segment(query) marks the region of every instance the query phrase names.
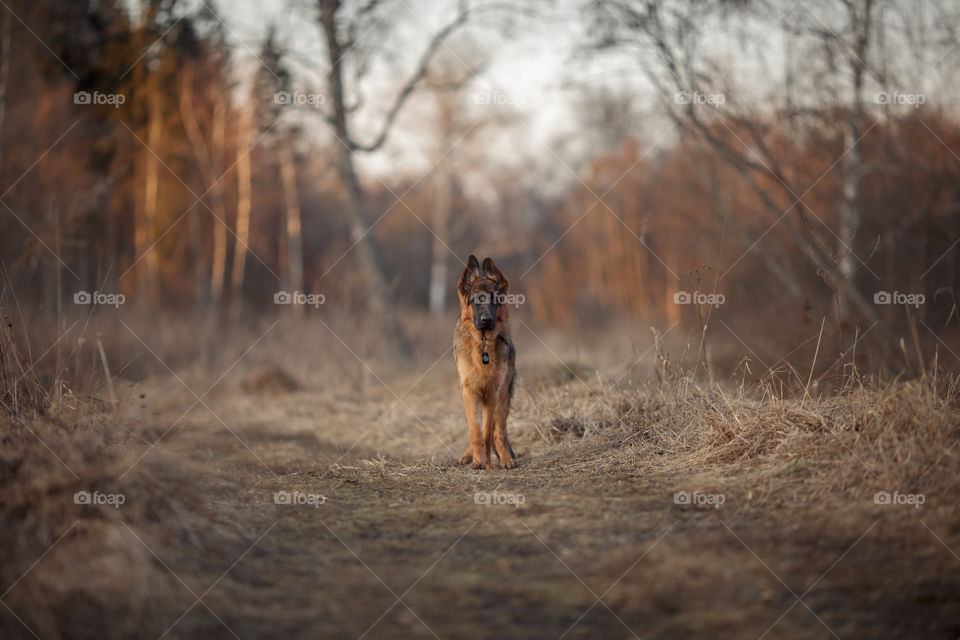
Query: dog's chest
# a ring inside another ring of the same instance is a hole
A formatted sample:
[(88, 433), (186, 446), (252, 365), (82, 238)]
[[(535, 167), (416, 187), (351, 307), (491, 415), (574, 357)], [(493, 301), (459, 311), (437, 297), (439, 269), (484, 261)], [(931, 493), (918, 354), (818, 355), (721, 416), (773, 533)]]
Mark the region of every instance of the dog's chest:
[(508, 370), (508, 351), (507, 344), (502, 340), (497, 339), (487, 340), (485, 344), (479, 340), (465, 340), (457, 339), (456, 355), (458, 374), (462, 385), (479, 390), (487, 390), (499, 387), (503, 382)]

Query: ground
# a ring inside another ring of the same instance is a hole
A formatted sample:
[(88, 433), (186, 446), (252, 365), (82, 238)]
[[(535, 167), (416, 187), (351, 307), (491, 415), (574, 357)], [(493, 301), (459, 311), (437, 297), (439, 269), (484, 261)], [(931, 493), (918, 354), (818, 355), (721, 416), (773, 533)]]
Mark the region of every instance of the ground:
[[(378, 638), (956, 638), (960, 633), (960, 524), (956, 506), (956, 395), (905, 389), (946, 421), (936, 426), (912, 404), (905, 409), (931, 427), (886, 428), (900, 418), (867, 396), (849, 411), (838, 401), (766, 404), (723, 395), (679, 378), (661, 384), (591, 376), (574, 364), (528, 364), (509, 425), (520, 468), (479, 472), (454, 464), (469, 440), (451, 364), (443, 357), (436, 366), (374, 379), (353, 389), (299, 381), (280, 365), (239, 367), (224, 379), (189, 368), (133, 381), (117, 378), (118, 408), (86, 427), (45, 427), (54, 417), (12, 428), (19, 442), (45, 441), (26, 459), (8, 463), (7, 479), (31, 488), (4, 495), (8, 531), (29, 531), (8, 544), (0, 620), (3, 637)], [(66, 497), (82, 489), (125, 494), (123, 505), (78, 505)], [(885, 469), (891, 437), (904, 442), (904, 429), (914, 432), (898, 475)], [(874, 493), (882, 490), (922, 496), (923, 504), (876, 504)], [(890, 386), (879, 393), (894, 408), (898, 391)], [(674, 410), (701, 402), (702, 412)]]

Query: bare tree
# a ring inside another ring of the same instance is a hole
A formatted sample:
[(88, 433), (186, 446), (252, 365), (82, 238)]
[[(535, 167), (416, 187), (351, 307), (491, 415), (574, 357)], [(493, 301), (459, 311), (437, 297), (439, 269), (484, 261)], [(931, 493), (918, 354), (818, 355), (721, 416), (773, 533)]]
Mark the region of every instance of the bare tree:
[[(135, 247), (137, 255), (142, 256), (138, 284), (146, 299), (153, 301), (158, 293), (159, 281), (159, 262), (157, 254), (153, 247), (156, 235), (158, 212), (160, 158), (157, 155), (160, 141), (163, 134), (163, 110), (162, 101), (156, 79), (148, 85), (149, 106), (146, 147), (142, 152), (144, 163), (143, 193), (140, 214), (135, 225)], [(155, 74), (151, 74), (151, 78), (155, 78)]]
[[(291, 147), (293, 141), (277, 144), (277, 153), (279, 162), (284, 198), (286, 240), (287, 248), (287, 286), (293, 291), (304, 291), (303, 247), (301, 214), (296, 179), (295, 159)], [(296, 314), (302, 312), (302, 306), (293, 304), (292, 309)]]
[(252, 203), (251, 140), (251, 134), (253, 123), (253, 97), (249, 96), (246, 104), (241, 107), (240, 118), (236, 131), (235, 143), (237, 176), (237, 198), (236, 239), (231, 272), (231, 300), (236, 313), (241, 303), (248, 244), (249, 246)]
[(448, 171), (441, 169), (435, 172), (434, 184), (435, 194), (433, 209), (433, 233), (430, 246), (430, 264), (428, 294), (428, 306), (430, 311), (435, 314), (440, 314), (445, 310), (447, 293), (449, 288), (448, 265), (448, 252), (446, 242), (452, 196), (452, 177)]
[(227, 104), (222, 91), (217, 91), (214, 99), (210, 124), (211, 140), (209, 145), (203, 134), (196, 115), (194, 77), (192, 68), (188, 65), (183, 69), (180, 96), (180, 108), (181, 118), (190, 143), (203, 184), (203, 192), (209, 191), (212, 197), (213, 227), (213, 248), (210, 278), (211, 305), (217, 306), (222, 295), (226, 266), (227, 241), (225, 189), (221, 175), (222, 163), (221, 159), (224, 152)]
[[(856, 256), (853, 249), (856, 232), (860, 226), (860, 211), (862, 172), (861, 153), (859, 143), (864, 116), (864, 105), (863, 96), (865, 76), (868, 71), (866, 61), (872, 33), (875, 8), (873, 0), (845, 1), (848, 31), (851, 42), (831, 30), (829, 35), (842, 41), (846, 64), (851, 73), (852, 95), (846, 125), (844, 145), (847, 150), (845, 158), (842, 181), (843, 185), (843, 204), (840, 215), (837, 252), (839, 256), (838, 277), (847, 283), (853, 283), (858, 266)], [(837, 320), (842, 323), (851, 313), (850, 297), (848, 293), (849, 286), (838, 287), (837, 304)]]
[[(461, 3), (454, 18), (434, 34), (422, 53), (413, 71), (402, 85), (386, 115), (380, 130), (370, 143), (362, 143), (354, 136), (348, 103), (344, 63), (345, 57), (355, 52), (358, 34), (358, 23), (346, 24), (341, 15), (342, 3), (338, 0), (318, 0), (322, 27), (326, 40), (330, 67), (327, 75), (329, 112), (327, 119), (337, 140), (338, 171), (347, 191), (350, 203), (349, 218), (350, 232), (355, 245), (356, 259), (360, 277), (366, 288), (364, 296), (372, 316), (384, 319), (400, 354), (406, 356), (411, 352), (408, 341), (402, 329), (387, 308), (388, 291), (387, 280), (380, 262), (381, 252), (374, 236), (370, 231), (373, 221), (354, 163), (354, 152), (373, 152), (382, 147), (403, 107), (427, 74), (430, 63), (436, 53), (456, 30), (467, 23), (469, 13), (467, 3)], [(362, 7), (358, 20), (368, 16), (377, 8), (378, 2), (373, 0)]]
[[(730, 12), (742, 11), (744, 16), (771, 21), (771, 3), (760, 3), (760, 9), (743, 8), (735, 3), (666, 2), (662, 0), (624, 0), (605, 4), (597, 16), (597, 46), (635, 52), (646, 77), (658, 90), (663, 108), (680, 129), (705, 143), (720, 159), (734, 167), (755, 192), (772, 220), (785, 231), (790, 242), (830, 284), (844, 310), (856, 309), (861, 316), (885, 326), (873, 305), (859, 290), (853, 276), (860, 263), (851, 245), (859, 222), (859, 186), (863, 175), (857, 146), (863, 122), (862, 94), (865, 66), (863, 62), (869, 43), (871, 0), (838, 0), (827, 12), (846, 8), (849, 21), (846, 32), (855, 34), (851, 43), (837, 41), (837, 34), (824, 24), (815, 29), (806, 22), (793, 23), (786, 11), (772, 10), (772, 20), (782, 33), (828, 34), (835, 40), (825, 53), (827, 65), (834, 65), (834, 48), (850, 48), (846, 60), (852, 71), (854, 100), (845, 108), (849, 114), (846, 128), (839, 132), (851, 156), (843, 165), (844, 204), (837, 235), (810, 221), (818, 218), (801, 196), (806, 191), (796, 180), (797, 171), (785, 166), (783, 156), (775, 151), (773, 143), (778, 122), (811, 113), (798, 105), (791, 112), (772, 103), (768, 112), (752, 107), (749, 100), (739, 100), (727, 79), (728, 72), (701, 53), (704, 26), (710, 19), (727, 18)], [(697, 101), (723, 95), (723, 101), (715, 100), (708, 109)], [(773, 271), (781, 275), (789, 271), (785, 264)], [(748, 247), (753, 247), (762, 237), (751, 238)]]
[(479, 64), (466, 66), (463, 58), (472, 60), (480, 58), (472, 45), (467, 52), (457, 53), (450, 52), (437, 58), (435, 65), (436, 69), (430, 88), (433, 92), (433, 112), (430, 119), (434, 125), (437, 145), (431, 184), (434, 194), (431, 210), (430, 265), (428, 277), (428, 309), (436, 315), (446, 310), (448, 292), (450, 288), (449, 273), (452, 207), (461, 188), (460, 179), (462, 173), (458, 164), (462, 149), (496, 118), (490, 117), (470, 123), (465, 121), (463, 105), (467, 97), (462, 90), (471, 77), (475, 76), (481, 68)]

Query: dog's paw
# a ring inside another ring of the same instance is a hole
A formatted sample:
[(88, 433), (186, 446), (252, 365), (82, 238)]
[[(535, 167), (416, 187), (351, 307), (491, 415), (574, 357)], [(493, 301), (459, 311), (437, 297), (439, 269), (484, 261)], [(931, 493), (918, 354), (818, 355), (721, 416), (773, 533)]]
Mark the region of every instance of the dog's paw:
[(474, 448), (471, 444), (466, 450), (458, 461), (458, 465), (464, 465), (469, 464), (475, 459), (474, 452)]
[(483, 458), (474, 457), (470, 465), (471, 469), (487, 469), (489, 470), (494, 468), (489, 459), (484, 460)]
[(517, 463), (515, 459), (511, 458), (507, 458), (501, 461), (501, 465), (503, 469), (513, 469), (517, 467)]

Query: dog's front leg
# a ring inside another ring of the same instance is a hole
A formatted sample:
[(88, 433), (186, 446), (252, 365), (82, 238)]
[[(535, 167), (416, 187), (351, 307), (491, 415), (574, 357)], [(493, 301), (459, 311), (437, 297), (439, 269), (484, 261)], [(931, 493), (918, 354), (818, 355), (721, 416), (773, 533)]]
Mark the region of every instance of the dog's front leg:
[(462, 394), (469, 427), (471, 444), (460, 459), (460, 464), (470, 463), (472, 468), (478, 469), (490, 466), (489, 459), (489, 450), (485, 448), (483, 435), (480, 425), (477, 420), (477, 412), (480, 407), (475, 392), (465, 387), (461, 387)]
[(517, 466), (513, 452), (507, 437), (506, 424), (509, 411), (509, 396), (498, 405), (499, 409), (494, 420), (494, 424), (493, 439), (496, 451), (502, 467), (505, 469), (511, 469)]
[(483, 460), (487, 469), (492, 469), (494, 468), (490, 461), (491, 450), (494, 436), (496, 411), (495, 410), (495, 403), (488, 400), (483, 403)]

